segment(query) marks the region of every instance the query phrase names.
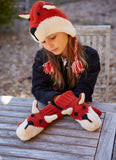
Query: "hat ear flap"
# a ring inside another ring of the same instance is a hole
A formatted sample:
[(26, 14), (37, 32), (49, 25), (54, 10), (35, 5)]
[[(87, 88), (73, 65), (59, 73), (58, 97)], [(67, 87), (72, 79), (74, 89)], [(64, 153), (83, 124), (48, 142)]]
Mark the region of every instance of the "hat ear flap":
[(30, 13), (22, 13), (18, 15), (20, 16), (19, 17), (26, 19), (29, 19), (30, 15)]
[(53, 5), (43, 5), (43, 9), (44, 8), (49, 10), (54, 9), (57, 7)]
[(32, 112), (33, 114), (38, 113), (40, 112), (38, 106), (38, 101), (36, 100), (34, 100), (32, 106)]

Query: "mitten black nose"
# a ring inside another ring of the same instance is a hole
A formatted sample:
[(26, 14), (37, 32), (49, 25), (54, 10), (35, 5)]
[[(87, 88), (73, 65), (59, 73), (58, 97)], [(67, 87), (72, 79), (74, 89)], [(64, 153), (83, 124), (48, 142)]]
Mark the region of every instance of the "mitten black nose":
[(88, 118), (87, 114), (84, 114), (84, 116), (83, 114), (81, 118), (84, 120), (87, 120), (92, 123), (92, 121)]
[(28, 123), (25, 128), (26, 129), (29, 125), (33, 125), (35, 124), (31, 121), (28, 121)]
[(35, 124), (31, 121), (28, 121), (28, 125), (33, 125)]

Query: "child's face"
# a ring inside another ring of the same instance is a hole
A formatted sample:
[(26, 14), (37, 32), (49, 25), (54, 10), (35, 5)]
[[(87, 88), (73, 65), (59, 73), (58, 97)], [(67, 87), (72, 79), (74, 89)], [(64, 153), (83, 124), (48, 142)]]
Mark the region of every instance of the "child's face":
[(52, 34), (46, 38), (44, 42), (42, 42), (44, 48), (49, 51), (56, 55), (58, 55), (62, 54), (62, 56), (66, 57), (67, 55), (67, 51), (66, 53), (67, 49), (68, 35), (66, 33), (62, 32), (58, 32), (54, 34)]

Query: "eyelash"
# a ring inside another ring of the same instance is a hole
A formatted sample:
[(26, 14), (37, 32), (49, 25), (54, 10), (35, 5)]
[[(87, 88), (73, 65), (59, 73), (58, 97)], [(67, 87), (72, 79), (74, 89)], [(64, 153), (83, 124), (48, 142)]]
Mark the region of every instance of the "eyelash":
[(57, 37), (55, 36), (54, 36), (49, 39), (55, 39)]
[[(56, 35), (50, 38), (52, 40), (56, 38)], [(46, 42), (44, 41), (41, 43), (44, 44)]]

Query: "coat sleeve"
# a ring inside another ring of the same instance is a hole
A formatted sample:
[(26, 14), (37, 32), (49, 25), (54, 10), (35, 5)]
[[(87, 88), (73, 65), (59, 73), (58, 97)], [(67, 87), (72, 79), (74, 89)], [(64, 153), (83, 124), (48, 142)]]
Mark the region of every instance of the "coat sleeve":
[(100, 63), (99, 56), (96, 50), (92, 49), (91, 47), (87, 47), (85, 51), (87, 55), (87, 59), (88, 67), (83, 73), (81, 76), (79, 81), (76, 86), (74, 90), (74, 93), (76, 97), (79, 97), (80, 92), (81, 93), (85, 93), (85, 101), (87, 102), (92, 101), (92, 95), (94, 90), (94, 86), (95, 86), (98, 75), (100, 71)]
[(45, 73), (43, 70), (43, 63), (45, 62), (45, 58), (46, 60), (44, 53), (43, 55), (43, 51), (38, 51), (36, 55), (34, 63), (32, 67), (32, 93), (37, 100), (46, 105), (51, 102), (52, 103), (53, 103), (52, 100), (53, 100), (53, 96), (56, 95), (61, 94), (58, 92), (53, 90), (51, 86), (52, 81), (51, 83), (51, 77), (50, 75)]

